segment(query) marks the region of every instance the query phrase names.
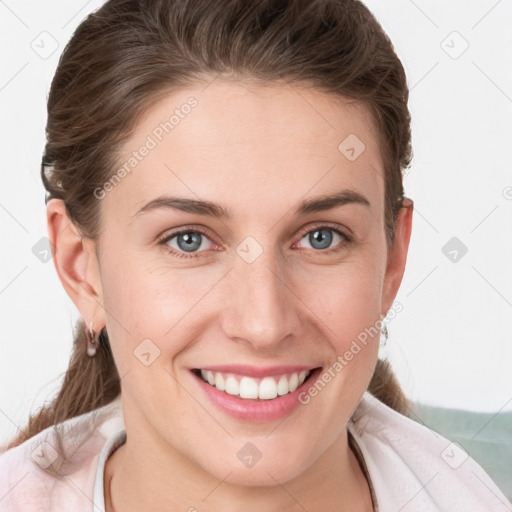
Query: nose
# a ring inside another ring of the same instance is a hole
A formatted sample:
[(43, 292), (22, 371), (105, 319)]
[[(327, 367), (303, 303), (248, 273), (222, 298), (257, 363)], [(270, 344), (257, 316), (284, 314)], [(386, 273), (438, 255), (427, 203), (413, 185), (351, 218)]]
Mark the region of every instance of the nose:
[(264, 251), (256, 260), (249, 263), (241, 257), (236, 256), (233, 268), (228, 276), (227, 298), (223, 302), (226, 306), (222, 313), (224, 334), (234, 341), (248, 344), (255, 350), (263, 350), (276, 349), (287, 337), (287, 343), (297, 336), (300, 325), (300, 317), (299, 313), (300, 301), (290, 281), (290, 277), (284, 268), (286, 262), (276, 259), (273, 251), (269, 249)]

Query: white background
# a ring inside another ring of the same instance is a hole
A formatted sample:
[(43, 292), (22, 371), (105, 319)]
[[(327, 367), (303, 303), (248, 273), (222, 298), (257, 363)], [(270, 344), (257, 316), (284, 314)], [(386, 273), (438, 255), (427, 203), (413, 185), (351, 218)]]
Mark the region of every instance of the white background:
[[(512, 410), (512, 338), (510, 327), (512, 316), (512, 98), (512, 6), (511, 0), (451, 1), (372, 0), (366, 2), (388, 33), (406, 70), (410, 89), (414, 155), (413, 163), (405, 181), (406, 194), (416, 202), (407, 269), (397, 298), (404, 310), (389, 324), (390, 337), (386, 350), (408, 395), (425, 403), (484, 411)], [(72, 343), (72, 325), (79, 314), (61, 285), (51, 261), (43, 263), (31, 252), (34, 245), (47, 234), (43, 186), (39, 176), (46, 118), (46, 99), (58, 58), (70, 36), (84, 16), (101, 5), (102, 1), (4, 1), (0, 2), (0, 72), (1, 158), (0, 217), (2, 240), (0, 283), (0, 443), (15, 433), (18, 425), (24, 425), (28, 415), (54, 396), (67, 365)], [(441, 250), (452, 237), (457, 237), (469, 250), (454, 263)], [(50, 57), (43, 59), (31, 48), (45, 36), (47, 50), (52, 42), (42, 31), (49, 33), (59, 46)]]

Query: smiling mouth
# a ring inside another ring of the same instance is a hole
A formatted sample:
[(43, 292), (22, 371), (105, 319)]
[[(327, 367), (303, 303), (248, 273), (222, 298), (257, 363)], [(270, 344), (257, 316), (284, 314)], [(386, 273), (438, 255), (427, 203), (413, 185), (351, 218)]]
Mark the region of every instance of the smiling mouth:
[(294, 391), (301, 385), (309, 379), (311, 375), (317, 368), (313, 368), (310, 370), (305, 370), (298, 372), (294, 372), (260, 378), (255, 378), (237, 374), (199, 369), (192, 370), (194, 374), (204, 382), (217, 389), (230, 395), (245, 399), (271, 400)]

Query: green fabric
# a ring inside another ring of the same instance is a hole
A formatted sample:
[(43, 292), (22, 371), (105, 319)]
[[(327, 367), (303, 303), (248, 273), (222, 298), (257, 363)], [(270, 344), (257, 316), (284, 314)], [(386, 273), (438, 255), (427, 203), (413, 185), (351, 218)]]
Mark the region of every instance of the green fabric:
[(457, 443), (475, 460), (482, 466), (508, 499), (512, 501), (512, 412), (483, 413), (429, 406), (416, 403), (413, 407), (412, 418), (428, 427), (453, 442)]

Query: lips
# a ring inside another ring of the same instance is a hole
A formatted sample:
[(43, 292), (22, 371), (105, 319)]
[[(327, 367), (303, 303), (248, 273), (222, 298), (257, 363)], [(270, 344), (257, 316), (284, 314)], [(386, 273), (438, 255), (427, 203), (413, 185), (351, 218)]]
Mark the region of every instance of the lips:
[(190, 369), (194, 380), (210, 402), (221, 411), (238, 420), (254, 422), (264, 422), (280, 419), (288, 415), (301, 406), (299, 395), (318, 378), (322, 371), (322, 367), (305, 366), (284, 366), (268, 368), (261, 368), (246, 366), (220, 366)]

